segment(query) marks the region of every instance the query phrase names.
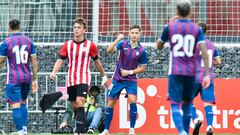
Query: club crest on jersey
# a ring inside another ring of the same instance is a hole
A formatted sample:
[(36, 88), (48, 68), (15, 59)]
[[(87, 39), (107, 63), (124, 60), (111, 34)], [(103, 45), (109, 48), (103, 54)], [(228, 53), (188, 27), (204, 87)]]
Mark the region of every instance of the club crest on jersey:
[(87, 51), (87, 47), (83, 47), (82, 50), (84, 52), (86, 52)]
[(139, 54), (139, 51), (136, 51), (136, 56), (140, 55)]
[(124, 54), (126, 54), (126, 51), (127, 53), (128, 48), (124, 48)]

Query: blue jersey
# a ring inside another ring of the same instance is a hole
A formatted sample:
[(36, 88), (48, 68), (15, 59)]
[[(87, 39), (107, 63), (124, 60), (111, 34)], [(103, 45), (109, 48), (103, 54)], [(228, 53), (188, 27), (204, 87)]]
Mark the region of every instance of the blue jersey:
[[(215, 58), (220, 57), (220, 53), (219, 52), (215, 47), (214, 45), (210, 40), (206, 39), (206, 43), (207, 53), (209, 57), (209, 61), (210, 75), (211, 81), (213, 84), (214, 74), (214, 67), (213, 69), (214, 60)], [(196, 79), (196, 83), (202, 83), (203, 79), (205, 75), (205, 73), (204, 64), (202, 58), (202, 54), (198, 47), (197, 50), (197, 51), (199, 55), (197, 58), (197, 66)]]
[(30, 83), (31, 79), (30, 60), (30, 55), (36, 55), (36, 53), (35, 48), (33, 43), (29, 38), (25, 36), (21, 33), (14, 33), (16, 34), (11, 34), (10, 36), (6, 38), (0, 46), (0, 57), (7, 57), (7, 84)]
[(195, 76), (196, 72), (196, 48), (198, 44), (203, 43), (205, 42), (205, 38), (204, 33), (203, 33), (201, 28), (190, 20), (186, 19), (179, 19), (174, 22), (170, 22), (169, 24), (165, 26), (162, 34), (160, 38), (161, 42), (165, 42), (169, 41), (170, 45), (169, 71), (169, 75), (178, 75)]
[(121, 70), (123, 69), (128, 70), (132, 70), (138, 67), (139, 64), (147, 64), (147, 53), (145, 49), (140, 43), (134, 48), (131, 47), (131, 44), (129, 40), (125, 41), (126, 40), (121, 40), (116, 46), (116, 48), (119, 52), (119, 56), (117, 61), (116, 68), (114, 73), (113, 78), (115, 81), (132, 81), (136, 82), (137, 81), (137, 77), (136, 74), (131, 75), (124, 77), (121, 74)]

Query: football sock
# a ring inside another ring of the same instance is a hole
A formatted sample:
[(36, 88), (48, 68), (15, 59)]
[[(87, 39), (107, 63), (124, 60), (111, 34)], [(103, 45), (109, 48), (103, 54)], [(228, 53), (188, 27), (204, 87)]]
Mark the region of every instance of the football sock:
[(28, 111), (26, 105), (27, 104), (21, 104), (21, 111), (23, 119), (23, 126), (27, 127), (28, 115)]
[(134, 128), (135, 127), (137, 112), (137, 108), (136, 103), (131, 103), (130, 106), (130, 128)]
[(183, 122), (182, 116), (180, 112), (180, 104), (173, 104), (172, 102), (171, 107), (172, 117), (175, 125), (179, 133), (183, 132), (184, 131)]
[(182, 103), (183, 117), (183, 121), (184, 129), (188, 134), (189, 130), (190, 124), (192, 114), (191, 110), (192, 112), (191, 108), (192, 110), (192, 104), (190, 103), (184, 103), (183, 105)]
[(76, 131), (74, 132), (79, 133), (85, 133), (85, 123), (86, 119), (85, 114), (84, 107), (78, 107), (77, 109), (76, 124)]
[(212, 106), (207, 106), (203, 109), (205, 109), (206, 117), (208, 127), (209, 125), (212, 126), (213, 119), (213, 115)]
[(194, 105), (193, 104), (191, 109), (192, 111), (192, 119), (194, 120), (198, 117), (196, 111), (196, 109)]
[(24, 131), (23, 130), (19, 130), (21, 131), (18, 131), (18, 135), (24, 135)]
[(110, 125), (112, 120), (113, 114), (113, 108), (107, 107), (106, 106), (105, 115), (105, 129), (109, 130)]
[(12, 113), (13, 120), (15, 124), (18, 131), (22, 130), (23, 128), (23, 119), (22, 115), (21, 110), (20, 108), (13, 108)]

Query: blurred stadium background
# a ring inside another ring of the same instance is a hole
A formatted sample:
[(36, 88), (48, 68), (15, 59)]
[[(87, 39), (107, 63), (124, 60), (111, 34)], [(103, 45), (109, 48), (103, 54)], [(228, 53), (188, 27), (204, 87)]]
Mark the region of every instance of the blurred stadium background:
[[(72, 32), (72, 22), (76, 17), (81, 16), (87, 20), (88, 24), (88, 32), (86, 37), (97, 43), (102, 62), (110, 77), (114, 70), (117, 54), (106, 54), (106, 45), (115, 40), (118, 33), (123, 33), (127, 36), (129, 25), (134, 24), (139, 24), (143, 27), (141, 41), (147, 49), (149, 53), (149, 63), (147, 71), (138, 77), (151, 78), (163, 78), (167, 77), (168, 63), (168, 53), (166, 48), (162, 51), (155, 50), (155, 42), (159, 37), (163, 27), (168, 20), (175, 15), (175, 4), (178, 0), (13, 0), (0, 0), (0, 41), (4, 40), (8, 34), (8, 21), (14, 17), (20, 19), (22, 24), (22, 31), (27, 35), (33, 39), (36, 44), (37, 48), (39, 67), (39, 82), (40, 88), (38, 93), (29, 95), (28, 106), (30, 112), (29, 119), (29, 131), (35, 133), (46, 133), (51, 132), (51, 129), (55, 127), (55, 116), (52, 109), (48, 111), (44, 114), (42, 114), (39, 106), (39, 102), (43, 95), (47, 93), (56, 91), (56, 87), (61, 86), (65, 86), (66, 71), (67, 67), (66, 64), (62, 68), (56, 81), (51, 81), (48, 77), (58, 56), (59, 49), (63, 42), (73, 37)], [(240, 20), (240, 0), (192, 0), (193, 8), (191, 19), (196, 22), (201, 21), (207, 23), (208, 27), (208, 34), (210, 39), (215, 42), (221, 53), (223, 64), (216, 67), (215, 72), (216, 77), (221, 78), (240, 78)], [(0, 69), (0, 121), (1, 119), (0, 129), (8, 133), (16, 130), (11, 119), (11, 110), (5, 102), (5, 93), (4, 89), (6, 68)], [(94, 72), (96, 68), (92, 68), (93, 73), (92, 84), (99, 85), (101, 80), (98, 74)], [(56, 103), (58, 105), (66, 105), (65, 100), (61, 100)], [(59, 115), (59, 121), (62, 115)]]

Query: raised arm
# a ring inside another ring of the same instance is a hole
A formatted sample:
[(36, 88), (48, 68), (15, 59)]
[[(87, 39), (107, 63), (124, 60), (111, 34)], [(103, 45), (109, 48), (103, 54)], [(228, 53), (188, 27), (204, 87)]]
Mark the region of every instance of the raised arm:
[(108, 46), (107, 51), (107, 53), (111, 53), (115, 52), (115, 47), (119, 41), (121, 41), (124, 37), (124, 35), (123, 34), (119, 34), (116, 40)]

